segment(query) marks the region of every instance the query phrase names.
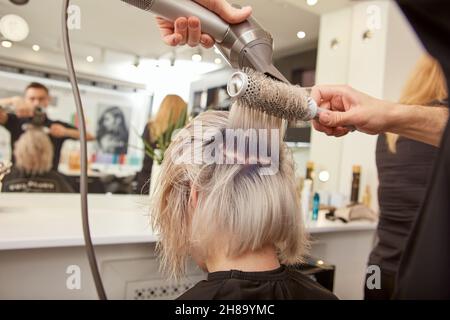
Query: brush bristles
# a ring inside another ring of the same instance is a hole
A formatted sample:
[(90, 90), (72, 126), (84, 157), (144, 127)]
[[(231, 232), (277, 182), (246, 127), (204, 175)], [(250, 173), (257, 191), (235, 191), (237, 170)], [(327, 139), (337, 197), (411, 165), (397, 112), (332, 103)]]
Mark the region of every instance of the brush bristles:
[(301, 120), (306, 121), (311, 120), (311, 114), (308, 105), (308, 95), (305, 89), (298, 86), (291, 85), (272, 79), (265, 75), (252, 69), (245, 69), (244, 71), (248, 77), (248, 87), (246, 91), (237, 101), (240, 106), (250, 108), (267, 114), (273, 116), (290, 121), (294, 121)]

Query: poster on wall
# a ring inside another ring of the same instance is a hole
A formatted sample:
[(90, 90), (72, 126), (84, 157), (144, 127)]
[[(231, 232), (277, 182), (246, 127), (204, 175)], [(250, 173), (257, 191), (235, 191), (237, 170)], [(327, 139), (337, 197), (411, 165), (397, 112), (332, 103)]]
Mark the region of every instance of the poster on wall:
[(111, 105), (99, 104), (98, 106), (96, 135), (99, 151), (105, 154), (119, 154), (117, 155), (127, 154), (131, 113), (131, 108)]

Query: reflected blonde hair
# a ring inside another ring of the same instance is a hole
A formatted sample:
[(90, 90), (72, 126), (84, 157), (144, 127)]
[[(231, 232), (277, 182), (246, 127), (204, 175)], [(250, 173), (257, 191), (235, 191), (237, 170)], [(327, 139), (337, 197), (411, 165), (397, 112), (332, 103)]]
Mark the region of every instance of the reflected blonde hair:
[[(447, 86), (443, 71), (439, 63), (433, 58), (427, 54), (421, 57), (409, 78), (404, 88), (399, 102), (402, 104), (411, 105), (420, 105), (425, 106), (430, 104), (434, 101), (442, 101), (448, 97)], [(396, 144), (399, 137), (397, 134), (390, 133), (386, 133), (388, 148), (392, 153), (396, 153)]]
[[(188, 257), (195, 251), (195, 255), (206, 259), (218, 251), (224, 251), (228, 257), (233, 258), (272, 245), (277, 249), (281, 263), (295, 263), (300, 262), (309, 244), (303, 228), (300, 205), (295, 183), (293, 158), (285, 144), (279, 143), (279, 150), (271, 150), (280, 153), (278, 172), (272, 175), (260, 175), (259, 165), (241, 164), (194, 163), (185, 159), (192, 159), (192, 155), (203, 151), (212, 142), (193, 127), (201, 123), (203, 131), (216, 130), (222, 135), (231, 127), (228, 112), (210, 111), (201, 114), (179, 133), (166, 152), (154, 194), (151, 216), (153, 227), (160, 235), (159, 251), (162, 269), (176, 277), (184, 274)], [(196, 206), (193, 201), (191, 190), (195, 190), (197, 193)]]
[(42, 130), (36, 129), (27, 129), (20, 137), (15, 144), (14, 153), (17, 168), (27, 174), (34, 175), (39, 175), (47, 173), (51, 170), (54, 153), (53, 146), (49, 137)]
[(168, 128), (170, 125), (174, 125), (185, 111), (186, 111), (187, 107), (187, 103), (183, 99), (177, 95), (167, 95), (163, 100), (158, 111), (156, 115), (153, 119), (149, 121), (148, 126), (150, 134), (150, 138), (151, 142), (155, 142)]

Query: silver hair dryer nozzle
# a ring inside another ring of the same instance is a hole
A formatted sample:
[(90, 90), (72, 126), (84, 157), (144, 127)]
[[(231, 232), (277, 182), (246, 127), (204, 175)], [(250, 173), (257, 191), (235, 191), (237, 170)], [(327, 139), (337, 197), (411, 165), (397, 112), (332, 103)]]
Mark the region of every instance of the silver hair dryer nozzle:
[(263, 74), (247, 68), (244, 72), (237, 72), (232, 75), (227, 85), (227, 90), (229, 95), (244, 106), (261, 111), (274, 116), (291, 121), (301, 120), (306, 121), (312, 120), (318, 116), (320, 109), (304, 88), (287, 84), (273, 79)]

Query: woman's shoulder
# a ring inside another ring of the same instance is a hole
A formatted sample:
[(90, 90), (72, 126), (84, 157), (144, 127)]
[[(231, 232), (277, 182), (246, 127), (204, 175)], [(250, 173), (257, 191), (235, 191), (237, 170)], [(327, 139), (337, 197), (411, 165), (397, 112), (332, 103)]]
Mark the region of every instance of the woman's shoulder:
[(298, 270), (291, 268), (287, 268), (288, 278), (287, 276), (286, 284), (291, 290), (291, 294), (293, 295), (293, 299), (306, 300), (337, 300), (338, 298), (330, 291), (325, 288), (316, 281), (309, 276), (304, 274)]

